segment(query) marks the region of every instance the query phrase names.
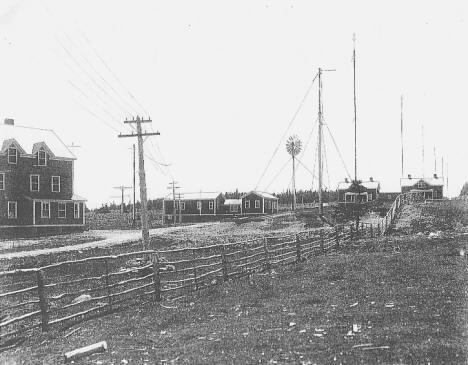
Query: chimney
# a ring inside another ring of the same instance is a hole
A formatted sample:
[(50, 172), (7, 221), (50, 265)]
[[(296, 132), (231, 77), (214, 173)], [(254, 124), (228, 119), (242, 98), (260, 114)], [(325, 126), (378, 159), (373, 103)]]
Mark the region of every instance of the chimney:
[(348, 178), (345, 178), (345, 183), (349, 183), (349, 182)]
[(438, 177), (436, 173), (434, 173), (433, 176), (436, 180)]
[(369, 178), (370, 182), (374, 182), (374, 181), (373, 177), (371, 177)]
[(9, 118), (5, 118), (4, 120), (4, 124), (7, 125), (14, 125), (14, 119)]
[(411, 174), (408, 174), (408, 179), (411, 179), (412, 178)]

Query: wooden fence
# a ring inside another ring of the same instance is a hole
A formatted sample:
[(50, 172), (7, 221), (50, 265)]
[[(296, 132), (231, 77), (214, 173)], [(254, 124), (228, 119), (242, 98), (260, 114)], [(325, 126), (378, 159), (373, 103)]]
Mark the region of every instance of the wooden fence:
[(179, 297), (189, 293), (257, 272), (271, 269), (278, 266), (298, 263), (332, 248), (348, 243), (355, 234), (350, 226), (336, 226), (336, 227), (302, 232), (291, 235), (260, 238), (242, 242), (221, 244), (195, 248), (185, 248), (162, 251), (143, 251), (111, 256), (94, 257), (57, 263), (37, 268), (0, 272), (0, 342), (38, 327), (43, 331), (70, 326), (80, 321), (131, 306), (146, 298), (157, 301)]

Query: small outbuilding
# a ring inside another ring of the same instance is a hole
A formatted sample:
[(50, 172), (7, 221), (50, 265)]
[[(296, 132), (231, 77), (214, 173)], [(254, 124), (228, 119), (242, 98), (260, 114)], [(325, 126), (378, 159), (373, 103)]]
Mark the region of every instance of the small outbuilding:
[(278, 213), (278, 198), (271, 194), (265, 192), (255, 191), (251, 191), (241, 197), (242, 204), (241, 207), (241, 213), (245, 215), (264, 214)]
[(422, 193), (425, 199), (442, 199), (443, 197), (444, 178), (434, 174), (433, 177), (427, 178), (426, 177), (420, 178), (415, 178), (410, 175), (406, 178), (401, 178), (401, 193), (414, 192), (418, 192)]

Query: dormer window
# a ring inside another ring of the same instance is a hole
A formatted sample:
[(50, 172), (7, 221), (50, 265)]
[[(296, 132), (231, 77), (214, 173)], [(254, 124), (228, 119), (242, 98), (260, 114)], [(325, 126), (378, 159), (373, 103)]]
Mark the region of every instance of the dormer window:
[(38, 152), (37, 156), (38, 162), (38, 166), (46, 166), (47, 164), (46, 153), (44, 149), (44, 148), (41, 147)]
[(423, 187), (424, 189), (425, 185), (423, 181), (418, 181), (418, 188), (422, 189)]
[(17, 156), (18, 152), (16, 147), (12, 145), (8, 149), (8, 163), (11, 164), (17, 164)]

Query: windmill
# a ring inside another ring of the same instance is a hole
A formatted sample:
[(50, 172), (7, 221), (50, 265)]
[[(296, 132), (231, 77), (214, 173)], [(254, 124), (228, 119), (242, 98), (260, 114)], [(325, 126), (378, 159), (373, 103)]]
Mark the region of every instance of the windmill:
[(293, 168), (292, 177), (293, 203), (292, 208), (294, 212), (296, 209), (296, 199), (295, 176), (295, 158), (301, 151), (302, 147), (302, 143), (300, 139), (295, 135), (293, 135), (288, 138), (286, 145), (286, 148), (287, 152), (291, 155), (292, 159), (292, 166)]

